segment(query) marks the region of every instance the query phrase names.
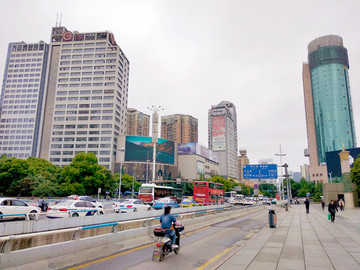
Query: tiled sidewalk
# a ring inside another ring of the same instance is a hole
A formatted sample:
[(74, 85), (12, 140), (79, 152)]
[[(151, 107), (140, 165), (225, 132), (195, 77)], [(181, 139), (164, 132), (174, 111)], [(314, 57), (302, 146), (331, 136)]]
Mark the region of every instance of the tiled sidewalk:
[(334, 224), (327, 219), (327, 211), (322, 211), (320, 207), (310, 205), (310, 213), (306, 214), (304, 205), (293, 205), (288, 211), (278, 208), (277, 214), (278, 220), (278, 224), (276, 229), (267, 227), (262, 230), (219, 267), (216, 269), (225, 270), (231, 269), (266, 270), (276, 269), (281, 270), (299, 269), (324, 270), (333, 269), (360, 270), (360, 209), (351, 209), (338, 213)]

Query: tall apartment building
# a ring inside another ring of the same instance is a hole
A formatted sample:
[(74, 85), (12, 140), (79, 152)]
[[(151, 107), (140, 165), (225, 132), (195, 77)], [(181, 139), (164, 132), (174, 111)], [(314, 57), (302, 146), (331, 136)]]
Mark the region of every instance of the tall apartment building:
[(247, 150), (243, 149), (242, 148), (239, 152), (240, 156), (238, 156), (238, 178), (239, 182), (243, 182), (244, 181), (243, 174), (243, 168), (244, 166), (249, 164), (249, 158), (247, 156)]
[(131, 136), (144, 136), (148, 137), (149, 135), (150, 123), (150, 116), (139, 111), (133, 108), (128, 108), (127, 111), (126, 124), (127, 122), (126, 129), (126, 135)]
[(29, 43), (21, 42), (9, 44), (2, 86), (0, 120), (0, 154), (5, 154), (10, 157), (23, 158), (39, 156), (39, 148), (42, 118), (43, 114), (44, 88), (46, 73), (47, 61), (49, 45), (41, 41), (38, 43)]
[(161, 138), (173, 141), (179, 143), (198, 142), (198, 120), (190, 115), (174, 114), (176, 115), (161, 116)]
[(340, 36), (332, 35), (328, 35), (313, 40), (308, 46), (308, 63), (303, 63), (303, 82), (305, 105), (307, 130), (308, 144), (308, 150), (304, 152), (310, 159), (310, 165), (309, 172), (311, 181), (319, 181), (326, 182), (328, 179), (326, 165), (326, 152), (341, 150), (344, 143), (346, 149), (356, 147), (356, 141), (348, 71), (349, 67), (349, 63), (347, 50), (343, 45), (343, 41)]
[(120, 137), (125, 134), (128, 97), (129, 69), (129, 62), (125, 55), (114, 39), (114, 35), (108, 31), (80, 33), (76, 31), (72, 32), (62, 26), (52, 28), (49, 56), (49, 63), (46, 90), (46, 97), (40, 157), (60, 166), (68, 165), (76, 154), (80, 152), (90, 152), (95, 153), (101, 165), (114, 171), (115, 161), (119, 161)]
[(219, 165), (219, 175), (228, 178), (238, 179), (237, 142), (237, 124), (236, 109), (233, 103), (226, 101), (222, 101), (220, 104), (211, 106), (208, 112), (208, 137), (209, 149), (217, 153), (218, 153), (220, 162)]

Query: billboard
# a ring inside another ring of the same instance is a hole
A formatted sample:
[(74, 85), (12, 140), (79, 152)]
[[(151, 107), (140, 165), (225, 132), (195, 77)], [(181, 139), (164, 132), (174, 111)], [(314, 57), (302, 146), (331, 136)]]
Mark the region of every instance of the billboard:
[(178, 154), (182, 155), (186, 154), (193, 155), (195, 154), (203, 157), (212, 161), (219, 163), (219, 159), (217, 154), (212, 152), (212, 151), (198, 143), (180, 143), (182, 144), (178, 144)]
[(278, 175), (277, 174), (277, 165), (275, 164), (260, 164), (256, 165), (245, 165), (243, 169), (243, 178), (246, 179), (277, 179)]
[(215, 151), (221, 151), (226, 150), (226, 134), (225, 130), (226, 126), (226, 122), (225, 116), (213, 116), (212, 121), (212, 150)]
[(196, 143), (180, 143), (182, 144), (178, 144), (178, 154), (196, 154)]
[[(152, 139), (151, 137), (133, 136), (126, 136), (126, 142), (125, 161), (132, 162), (146, 162), (147, 160), (152, 163), (153, 159), (153, 150)], [(156, 162), (166, 164), (174, 164), (174, 154), (175, 142), (163, 139), (158, 139), (156, 150)]]

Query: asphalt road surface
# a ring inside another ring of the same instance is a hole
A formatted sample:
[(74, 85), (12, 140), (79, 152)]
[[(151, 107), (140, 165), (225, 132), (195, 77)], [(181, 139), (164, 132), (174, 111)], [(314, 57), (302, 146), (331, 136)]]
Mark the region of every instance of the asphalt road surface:
[(165, 261), (152, 261), (152, 254), (156, 238), (154, 235), (154, 243), (128, 250), (106, 257), (67, 268), (68, 269), (98, 270), (111, 269), (115, 270), (126, 269), (136, 270), (153, 269), (159, 270), (194, 269), (211, 269), (217, 265), (234, 251), (238, 247), (244, 243), (252, 237), (267, 224), (268, 213), (265, 209), (262, 211), (248, 215), (243, 217), (222, 222), (193, 231), (187, 231), (186, 229), (182, 232), (181, 243), (181, 250), (179, 254), (171, 253), (165, 257)]

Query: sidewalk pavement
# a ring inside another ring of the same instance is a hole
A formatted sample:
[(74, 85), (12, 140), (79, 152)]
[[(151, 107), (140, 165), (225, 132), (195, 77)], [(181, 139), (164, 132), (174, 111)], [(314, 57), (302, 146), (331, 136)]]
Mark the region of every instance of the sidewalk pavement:
[(306, 214), (305, 205), (292, 205), (287, 212), (281, 208), (277, 208), (277, 228), (269, 228), (268, 225), (252, 238), (234, 252), (223, 264), (216, 268), (220, 270), (240, 269), (255, 270), (269, 270), (273, 269), (282, 270), (300, 269), (323, 270), (333, 269), (360, 270), (360, 208), (351, 209), (347, 209), (337, 212), (335, 222), (331, 223), (328, 219), (327, 206), (323, 212), (320, 205), (311, 204), (309, 214)]

